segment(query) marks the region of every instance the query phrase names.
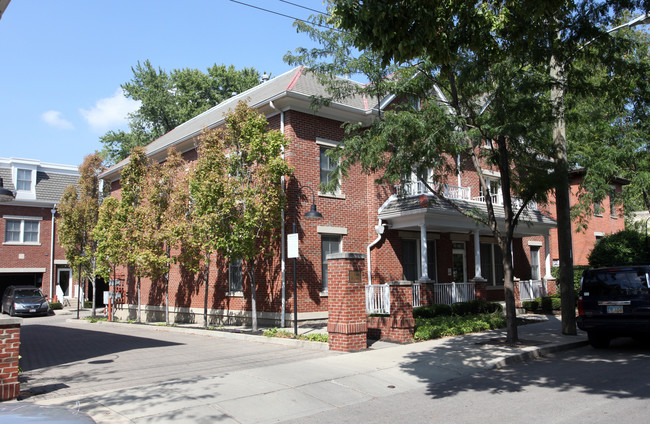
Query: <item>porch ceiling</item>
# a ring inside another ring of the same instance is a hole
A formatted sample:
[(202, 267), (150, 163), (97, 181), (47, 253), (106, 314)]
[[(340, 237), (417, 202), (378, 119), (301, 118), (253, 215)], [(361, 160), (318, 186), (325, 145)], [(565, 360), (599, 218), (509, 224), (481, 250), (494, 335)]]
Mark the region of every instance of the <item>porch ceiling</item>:
[[(465, 233), (477, 231), (482, 235), (492, 234), (490, 228), (473, 218), (464, 215), (445, 202), (429, 195), (420, 195), (404, 197), (391, 196), (379, 210), (378, 217), (388, 223), (391, 229), (411, 230), (418, 231), (421, 225), (425, 225), (428, 230), (447, 232)], [(520, 216), (519, 222), (513, 234), (517, 237), (540, 235), (547, 235), (550, 229), (556, 227), (556, 221), (537, 210), (524, 210)], [(487, 217), (487, 206), (483, 203), (453, 199), (454, 203), (468, 214), (478, 217)], [(501, 229), (505, 229), (505, 214), (502, 206), (495, 206), (495, 213)]]

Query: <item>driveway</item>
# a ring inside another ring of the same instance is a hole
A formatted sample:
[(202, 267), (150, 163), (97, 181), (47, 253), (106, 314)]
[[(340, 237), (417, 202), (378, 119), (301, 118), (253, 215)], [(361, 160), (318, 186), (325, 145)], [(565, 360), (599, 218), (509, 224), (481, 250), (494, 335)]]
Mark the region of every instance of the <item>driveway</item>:
[(37, 401), (131, 388), (183, 379), (184, 380), (250, 369), (272, 364), (281, 364), (334, 355), (330, 352), (309, 350), (298, 347), (263, 343), (245, 340), (235, 340), (172, 332), (163, 327), (152, 330), (152, 326), (92, 324), (86, 321), (68, 320), (76, 316), (57, 311), (59, 315), (24, 319), (21, 329), (21, 386), (22, 398)]

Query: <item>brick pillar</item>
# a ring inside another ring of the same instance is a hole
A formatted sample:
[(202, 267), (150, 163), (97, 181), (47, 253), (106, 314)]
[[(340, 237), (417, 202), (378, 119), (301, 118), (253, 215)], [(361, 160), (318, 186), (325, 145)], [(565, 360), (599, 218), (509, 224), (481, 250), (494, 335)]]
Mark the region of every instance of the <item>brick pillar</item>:
[(391, 282), (390, 285), (390, 319), (389, 338), (390, 340), (403, 343), (412, 341), (414, 333), (415, 321), (413, 315), (413, 303), (412, 282)]
[(421, 306), (432, 306), (435, 302), (435, 289), (434, 282), (430, 281), (426, 282), (422, 281), (418, 281), (420, 284), (420, 298)]
[(487, 281), (485, 280), (476, 280), (474, 281), (475, 287), (475, 299), (477, 299), (487, 301)]
[(367, 317), (365, 303), (365, 287), (363, 282), (365, 255), (356, 253), (336, 253), (327, 255), (328, 267), (328, 317), (329, 349), (332, 350), (349, 352), (362, 350), (367, 348)]
[(555, 279), (553, 278), (548, 278), (550, 279), (546, 279), (546, 283), (547, 295), (551, 295), (556, 294), (558, 293), (557, 288), (557, 283)]
[(18, 380), (19, 354), (20, 338), (20, 325), (22, 321), (20, 318), (4, 318), (3, 316), (0, 320), (0, 401), (12, 400), (18, 397), (20, 390), (20, 384)]

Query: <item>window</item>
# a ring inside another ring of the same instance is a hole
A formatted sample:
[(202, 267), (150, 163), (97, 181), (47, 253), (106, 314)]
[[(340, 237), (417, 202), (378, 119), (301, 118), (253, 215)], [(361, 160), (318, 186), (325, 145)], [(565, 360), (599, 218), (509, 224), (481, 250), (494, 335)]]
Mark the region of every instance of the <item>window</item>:
[[(321, 146), (320, 149), (320, 182), (322, 187), (328, 184), (333, 180), (336, 175), (338, 165), (334, 159), (328, 157), (327, 152), (330, 148)], [(337, 187), (333, 193), (337, 193), (341, 190)]]
[(541, 280), (540, 267), (540, 250), (539, 246), (530, 246), (531, 260), (531, 280)]
[(599, 201), (594, 200), (593, 207), (594, 212), (594, 216), (602, 216), (603, 210), (603, 208), (601, 202)]
[[(422, 278), (421, 271), (421, 257), (420, 253), (421, 249), (420, 243), (420, 239), (402, 239), (402, 255), (403, 277), (405, 280), (414, 281)], [(427, 267), (428, 277), (432, 280), (437, 281), (436, 250), (436, 244), (434, 240), (429, 240), (427, 243)]]
[(23, 191), (32, 191), (32, 171), (25, 169), (17, 169), (17, 174), (16, 189)]
[[(496, 204), (503, 204), (502, 200), (501, 183), (499, 179), (495, 179), (487, 178), (486, 183), (488, 187), (489, 195), (491, 195), (492, 202)], [(481, 185), (481, 196), (485, 197), (488, 195)]]
[(5, 242), (16, 243), (39, 243), (39, 221), (35, 220), (19, 219), (6, 219), (5, 232)]
[(322, 265), (322, 291), (327, 293), (328, 289), (327, 262), (327, 255), (331, 253), (339, 253), (341, 250), (341, 241), (342, 239), (340, 235), (323, 235), (321, 239)]
[(242, 269), (242, 259), (235, 259), (230, 262), (229, 267), (229, 293), (243, 292)]
[(503, 285), (504, 275), (501, 252), (497, 245), (493, 243), (481, 243), (480, 248), (482, 276), (485, 278), (490, 286)]

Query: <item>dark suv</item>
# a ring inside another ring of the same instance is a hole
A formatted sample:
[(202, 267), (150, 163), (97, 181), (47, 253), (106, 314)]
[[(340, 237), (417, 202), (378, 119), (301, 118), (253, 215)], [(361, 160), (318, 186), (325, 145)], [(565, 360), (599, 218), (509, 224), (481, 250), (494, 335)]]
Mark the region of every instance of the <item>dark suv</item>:
[(628, 336), (640, 338), (650, 336), (650, 265), (644, 266), (627, 266), (584, 270), (578, 302), (578, 327), (587, 332), (590, 344), (597, 348), (603, 348), (609, 346), (610, 339), (621, 336)]
[(7, 313), (12, 316), (22, 316), (47, 315), (49, 311), (49, 303), (39, 288), (32, 286), (9, 286), (5, 291), (2, 301), (1, 308), (2, 313)]

